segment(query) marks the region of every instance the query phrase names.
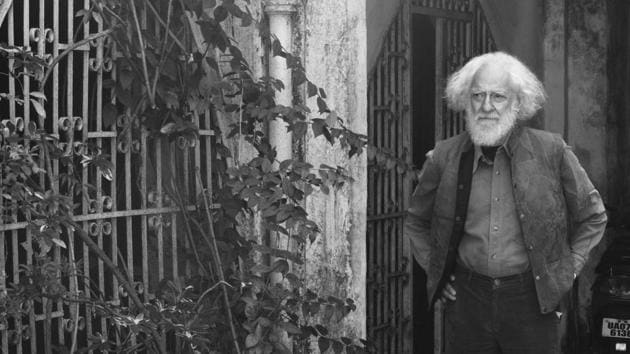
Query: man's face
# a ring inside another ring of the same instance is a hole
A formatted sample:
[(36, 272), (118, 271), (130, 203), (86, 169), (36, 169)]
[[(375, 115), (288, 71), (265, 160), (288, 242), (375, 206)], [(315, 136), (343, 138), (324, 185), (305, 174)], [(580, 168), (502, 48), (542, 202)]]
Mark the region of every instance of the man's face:
[(517, 100), (516, 95), (511, 87), (508, 73), (502, 68), (490, 64), (483, 67), (473, 77), (470, 93), (470, 102), (466, 116), (467, 128), (474, 144), (484, 146), (495, 146), (501, 143), (516, 124), (517, 113), (515, 109)]

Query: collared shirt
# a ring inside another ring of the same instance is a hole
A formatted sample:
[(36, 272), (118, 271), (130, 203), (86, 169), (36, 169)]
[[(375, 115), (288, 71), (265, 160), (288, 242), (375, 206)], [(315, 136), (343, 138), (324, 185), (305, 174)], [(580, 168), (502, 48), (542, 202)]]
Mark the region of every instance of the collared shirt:
[(465, 266), (478, 273), (493, 277), (505, 276), (524, 272), (530, 267), (526, 248), (523, 240), (520, 223), (518, 219), (513, 194), (509, 151), (505, 143), (497, 148), (494, 161), (483, 155), (481, 147), (475, 146), (472, 182), (467, 217), (464, 229), (464, 234), (459, 246), (459, 260)]

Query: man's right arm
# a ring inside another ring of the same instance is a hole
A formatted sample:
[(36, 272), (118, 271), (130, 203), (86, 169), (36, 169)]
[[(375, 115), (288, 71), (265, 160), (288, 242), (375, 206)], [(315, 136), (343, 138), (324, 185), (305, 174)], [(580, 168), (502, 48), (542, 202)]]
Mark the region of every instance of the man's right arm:
[(427, 271), (429, 263), (431, 244), (431, 234), (430, 232), (435, 196), (440, 180), (441, 174), (439, 166), (434, 160), (433, 151), (429, 151), (427, 157), (418, 179), (418, 184), (411, 198), (404, 229), (404, 237), (409, 240), (415, 259), (424, 270)]

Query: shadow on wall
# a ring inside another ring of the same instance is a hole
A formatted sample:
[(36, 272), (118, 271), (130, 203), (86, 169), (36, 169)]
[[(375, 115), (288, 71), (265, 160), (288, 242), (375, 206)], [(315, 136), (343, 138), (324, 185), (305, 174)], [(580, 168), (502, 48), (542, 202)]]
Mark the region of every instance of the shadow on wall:
[(380, 0), (366, 0), (367, 24), (367, 72), (369, 73), (375, 63), (381, 48), (385, 34), (386, 34), (393, 19), (399, 11), (401, 4), (401, 0), (390, 0), (386, 1)]

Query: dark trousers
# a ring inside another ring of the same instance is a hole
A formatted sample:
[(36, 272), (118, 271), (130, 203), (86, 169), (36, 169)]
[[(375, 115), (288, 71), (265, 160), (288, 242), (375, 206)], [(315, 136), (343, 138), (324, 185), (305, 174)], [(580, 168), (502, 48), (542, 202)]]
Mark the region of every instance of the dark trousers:
[(445, 337), (446, 353), (453, 354), (476, 353), (495, 353), (510, 354), (514, 353), (551, 354), (560, 353), (559, 331), (560, 321), (556, 313), (541, 314), (536, 295), (534, 281), (531, 272), (499, 278), (493, 278), (479, 274), (458, 266), (455, 273), (456, 301), (447, 301), (445, 307)]

